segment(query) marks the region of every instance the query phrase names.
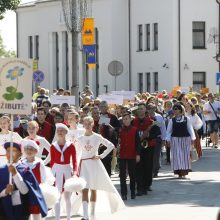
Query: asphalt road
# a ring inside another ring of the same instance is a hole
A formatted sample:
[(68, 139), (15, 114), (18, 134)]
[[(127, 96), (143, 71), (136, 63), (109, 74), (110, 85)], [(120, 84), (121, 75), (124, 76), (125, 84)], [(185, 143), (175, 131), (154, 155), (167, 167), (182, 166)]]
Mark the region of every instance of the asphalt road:
[[(203, 157), (198, 161), (193, 163), (192, 170), (194, 171), (189, 174), (187, 179), (183, 180), (176, 178), (171, 171), (169, 165), (163, 164), (158, 178), (154, 179), (152, 190), (154, 191), (147, 193), (149, 195), (138, 197), (134, 200), (127, 199), (126, 204), (126, 209), (112, 215), (110, 214), (105, 214), (97, 213), (96, 220), (134, 220), (138, 219), (155, 220), (216, 220), (218, 211), (220, 206), (220, 149), (212, 149), (208, 148), (203, 150), (204, 154)], [(112, 181), (119, 190), (119, 179), (117, 174), (112, 177)], [(71, 219), (80, 220), (81, 216), (72, 216), (74, 217)], [(52, 216), (46, 219), (54, 219)], [(62, 219), (66, 219), (64, 216)]]

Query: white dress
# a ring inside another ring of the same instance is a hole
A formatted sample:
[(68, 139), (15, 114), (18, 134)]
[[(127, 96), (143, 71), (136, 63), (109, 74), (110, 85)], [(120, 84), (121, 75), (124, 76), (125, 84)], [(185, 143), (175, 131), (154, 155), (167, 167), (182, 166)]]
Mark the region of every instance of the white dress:
[(77, 166), (78, 164), (79, 166), (80, 158), (81, 160), (82, 151), (80, 147), (78, 142), (78, 138), (83, 135), (84, 135), (85, 131), (85, 129), (77, 126), (77, 129), (69, 129), (69, 130), (66, 136), (66, 140), (69, 141), (74, 144), (76, 151)]
[[(0, 134), (0, 167), (6, 164), (7, 162), (6, 155), (6, 151), (4, 147), (4, 145), (6, 142), (10, 142), (10, 139), (11, 135), (9, 131), (9, 134)], [(12, 138), (13, 142), (20, 143), (22, 141), (22, 137), (18, 134), (19, 133), (13, 132), (13, 134)]]
[[(101, 136), (101, 135), (95, 133), (90, 136), (82, 136), (78, 138), (79, 144), (82, 150), (82, 154), (81, 161), (79, 168), (79, 175), (86, 180), (87, 183), (86, 188), (97, 190), (97, 207), (102, 207), (100, 210), (102, 211), (104, 210), (109, 211), (112, 213), (120, 210), (125, 207), (124, 203), (119, 195), (117, 190), (114, 186), (104, 166), (100, 160), (92, 160), (91, 158), (98, 155), (98, 150), (101, 143), (108, 148), (100, 155), (102, 159), (106, 156), (113, 150), (114, 146), (111, 142)], [(105, 209), (103, 206), (104, 201), (106, 201)], [(78, 211), (75, 206), (74, 213)], [(100, 208), (95, 209), (98, 210)]]

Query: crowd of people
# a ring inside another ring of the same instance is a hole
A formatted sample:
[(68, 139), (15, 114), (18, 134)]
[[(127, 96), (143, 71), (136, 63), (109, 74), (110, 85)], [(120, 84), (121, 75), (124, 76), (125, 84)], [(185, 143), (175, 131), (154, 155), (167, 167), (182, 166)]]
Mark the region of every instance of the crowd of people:
[[(123, 201), (128, 199), (129, 194), (132, 200), (139, 196), (143, 196), (152, 190), (153, 178), (157, 178), (161, 167), (162, 148), (166, 150), (166, 164), (170, 164), (175, 175), (182, 180), (192, 170), (191, 165), (192, 161), (202, 157), (201, 140), (206, 137), (208, 144), (214, 148), (218, 148), (218, 136), (220, 109), (220, 103), (212, 93), (204, 94), (191, 92), (187, 94), (178, 89), (175, 94), (168, 94), (165, 90), (160, 93), (150, 93), (137, 94), (133, 100), (127, 100), (125, 105), (110, 105), (105, 101), (95, 97), (87, 85), (81, 95), (81, 102), (80, 109), (65, 103), (61, 105), (51, 105), (49, 94), (46, 89), (38, 87), (38, 91), (33, 96), (32, 115), (15, 115), (13, 123), (8, 115), (1, 115), (0, 121), (0, 220), (6, 220), (41, 219), (47, 216), (49, 208), (44, 194), (39, 186), (42, 183), (54, 184), (60, 194), (53, 208), (56, 220), (60, 219), (62, 202), (61, 203), (62, 194), (66, 205), (65, 211), (68, 220), (74, 212), (78, 213), (80, 205), (75, 201), (80, 199), (83, 212), (82, 219), (86, 220), (95, 215), (98, 204), (99, 192), (106, 192), (110, 211), (115, 212), (125, 207)], [(67, 179), (80, 177), (86, 181), (86, 186), (72, 198), (74, 193), (65, 191), (64, 183)], [(120, 196), (112, 183), (111, 177), (117, 170), (120, 180)], [(52, 91), (54, 95), (70, 95), (70, 92), (62, 89)], [(14, 126), (12, 137), (13, 152), (10, 148), (10, 126), (11, 122)], [(130, 192), (128, 192), (126, 181), (129, 175)], [(9, 163), (12, 156), (13, 163)], [(54, 181), (50, 181), (53, 175)]]

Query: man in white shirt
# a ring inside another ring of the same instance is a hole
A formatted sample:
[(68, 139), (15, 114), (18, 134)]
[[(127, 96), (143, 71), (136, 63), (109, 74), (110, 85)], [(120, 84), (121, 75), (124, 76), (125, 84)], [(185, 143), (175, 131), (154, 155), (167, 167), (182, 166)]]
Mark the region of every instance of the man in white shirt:
[(215, 100), (213, 93), (209, 93), (208, 96), (209, 101), (204, 104), (203, 107), (203, 112), (207, 125), (208, 131), (210, 135), (210, 137), (214, 147), (217, 148), (218, 146), (218, 133), (219, 125), (218, 118), (217, 118), (220, 113), (220, 102)]

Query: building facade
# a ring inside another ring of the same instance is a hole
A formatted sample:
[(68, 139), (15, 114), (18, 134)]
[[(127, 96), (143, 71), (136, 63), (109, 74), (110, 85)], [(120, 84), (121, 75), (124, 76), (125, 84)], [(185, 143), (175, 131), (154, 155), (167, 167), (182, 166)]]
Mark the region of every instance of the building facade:
[[(81, 92), (85, 84), (90, 84), (96, 95), (115, 90), (134, 90), (138, 92), (148, 91), (152, 92), (164, 89), (169, 91), (175, 86), (192, 87), (196, 90), (205, 87), (209, 87), (211, 91), (216, 92), (216, 73), (219, 69), (215, 58), (218, 46), (218, 6), (215, 0), (165, 0), (90, 0), (89, 16), (95, 17), (95, 27), (97, 50), (97, 68), (89, 71), (85, 63), (85, 55), (80, 45), (79, 50), (79, 83)], [(42, 85), (50, 89), (62, 87), (67, 89), (71, 87), (72, 78), (71, 61), (71, 34), (67, 32), (63, 17), (61, 1), (57, 0), (40, 0), (19, 6), (17, 13), (18, 56), (24, 58), (35, 58), (39, 60), (39, 69), (45, 72), (46, 77)], [(116, 60), (123, 64), (122, 74), (116, 77), (109, 74), (108, 69), (109, 63)]]

